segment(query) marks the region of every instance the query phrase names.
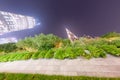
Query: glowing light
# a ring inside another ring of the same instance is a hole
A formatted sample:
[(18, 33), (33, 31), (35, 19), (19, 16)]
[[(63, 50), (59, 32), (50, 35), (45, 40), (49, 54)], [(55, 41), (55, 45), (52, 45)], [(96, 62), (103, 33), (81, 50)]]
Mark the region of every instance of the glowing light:
[(37, 26), (42, 24), (40, 23), (36, 23)]

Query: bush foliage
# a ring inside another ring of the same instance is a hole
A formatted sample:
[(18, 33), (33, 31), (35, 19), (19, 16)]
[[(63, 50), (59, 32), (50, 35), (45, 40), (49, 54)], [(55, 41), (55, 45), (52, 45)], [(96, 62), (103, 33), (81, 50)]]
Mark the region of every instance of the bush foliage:
[[(20, 60), (24, 60), (32, 58), (32, 59), (47, 58), (65, 59), (66, 58), (73, 59), (79, 57), (83, 57), (88, 59), (93, 58), (106, 57), (107, 54), (110, 54), (116, 56), (120, 56), (120, 38), (110, 39), (110, 41), (108, 37), (108, 39), (99, 37), (93, 38), (81, 37), (77, 40), (72, 43), (67, 39), (63, 39), (56, 36), (52, 34), (44, 35), (46, 34), (39, 34), (41, 35), (37, 35), (34, 37), (29, 37), (19, 41), (19, 42), (15, 44), (16, 43), (1, 44), (0, 47), (0, 55), (0, 61), (2, 62), (9, 61)], [(112, 34), (112, 32), (109, 37), (116, 37), (116, 36), (117, 33)], [(5, 53), (3, 54), (1, 53)], [(118, 37), (118, 34), (117, 36)]]
[(52, 34), (45, 35), (43, 34), (39, 34), (41, 35), (37, 35), (34, 37), (30, 37), (23, 39), (25, 40), (20, 40), (17, 44), (18, 47), (21, 48), (28, 50), (26, 49), (28, 48), (33, 48), (39, 50), (48, 50), (55, 47), (55, 44), (61, 41), (62, 40), (58, 37)]
[(101, 36), (101, 37), (106, 38), (116, 37), (120, 37), (120, 33), (114, 32), (110, 32), (106, 34)]
[(15, 51), (17, 48), (16, 44), (14, 43), (7, 43), (5, 44), (0, 44), (0, 52), (6, 52), (6, 53)]

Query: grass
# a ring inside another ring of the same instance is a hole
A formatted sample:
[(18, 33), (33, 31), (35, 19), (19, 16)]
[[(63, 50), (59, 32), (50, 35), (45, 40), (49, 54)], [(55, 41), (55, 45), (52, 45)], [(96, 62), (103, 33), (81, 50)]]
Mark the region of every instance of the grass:
[(114, 78), (100, 77), (95, 77), (81, 76), (68, 76), (54, 75), (49, 75), (35, 74), (29, 74), (15, 73), (0, 73), (0, 80), (120, 80), (120, 78)]

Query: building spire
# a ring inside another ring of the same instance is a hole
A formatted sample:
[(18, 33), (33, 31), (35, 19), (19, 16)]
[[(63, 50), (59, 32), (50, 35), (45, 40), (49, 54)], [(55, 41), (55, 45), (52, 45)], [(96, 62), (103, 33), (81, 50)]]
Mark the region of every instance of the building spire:
[(72, 42), (78, 39), (79, 38), (68, 29), (66, 27), (65, 29), (67, 33), (67, 35), (70, 41)]

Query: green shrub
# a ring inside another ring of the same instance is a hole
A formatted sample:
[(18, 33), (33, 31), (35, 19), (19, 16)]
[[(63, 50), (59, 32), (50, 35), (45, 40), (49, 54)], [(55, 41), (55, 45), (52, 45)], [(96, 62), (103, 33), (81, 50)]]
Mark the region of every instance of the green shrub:
[(65, 47), (67, 48), (62, 48), (56, 49), (56, 50), (54, 54), (54, 58), (59, 59), (71, 58), (72, 59), (77, 57), (77, 55), (78, 55), (72, 47)]
[(85, 45), (85, 39), (82, 40), (81, 37), (80, 39), (73, 42), (72, 46), (75, 47), (81, 47)]
[(99, 48), (95, 47), (97, 46), (90, 45), (88, 47), (87, 45), (87, 50), (91, 51), (90, 52), (91, 57), (96, 57), (94, 58), (102, 57), (106, 57), (106, 53), (103, 49)]
[(58, 50), (57, 48), (54, 54), (54, 58), (59, 59), (64, 59), (65, 57), (65, 50), (63, 48), (59, 48)]
[(23, 56), (27, 53), (20, 53), (22, 54), (19, 53), (18, 55), (18, 52), (15, 58), (15, 60), (22, 60)]
[(25, 50), (27, 46), (28, 47), (40, 50), (48, 50), (55, 47), (55, 43), (62, 41), (60, 40), (62, 39), (52, 34), (45, 35), (43, 34), (39, 34), (41, 35), (37, 35), (34, 37), (30, 37), (23, 39), (25, 40), (20, 40), (17, 44), (18, 47), (21, 48), (25, 48)]
[(32, 54), (33, 53), (25, 53), (23, 57), (22, 56), (22, 60), (26, 60), (31, 58)]
[(32, 59), (45, 58), (51, 58), (62, 59), (69, 58), (71, 59), (79, 57), (77, 56), (82, 56), (89, 59), (89, 58), (96, 57), (94, 58), (102, 57), (106, 57), (107, 52), (108, 53), (116, 56), (120, 56), (120, 46), (119, 33), (111, 33), (107, 35), (105, 35), (109, 37), (116, 36), (118, 37), (110, 40), (112, 41), (108, 41), (108, 39), (104, 38), (100, 38), (98, 37), (94, 38), (80, 37), (79, 40), (77, 40), (72, 43), (71, 44), (69, 39), (62, 39), (56, 36), (51, 34), (47, 35), (41, 34), (34, 37), (30, 37), (23, 39), (25, 40), (20, 40), (17, 44), (13, 43), (3, 44), (0, 45), (0, 61), (9, 61), (20, 60), (24, 60), (32, 58)]
[(8, 61), (9, 57), (8, 59), (9, 56), (3, 55), (5, 56), (0, 56), (0, 62), (4, 62)]
[(77, 54), (74, 52), (72, 47), (69, 47), (65, 48), (65, 53), (64, 58), (71, 58), (72, 59), (77, 57)]
[(71, 43), (69, 39), (62, 39), (62, 43), (63, 43), (62, 47), (65, 48), (63, 47), (67, 47), (71, 46)]
[(45, 58), (45, 56), (47, 52), (46, 50), (41, 50), (38, 56), (38, 58)]
[(10, 52), (14, 51), (18, 48), (17, 47), (15, 43), (7, 43), (5, 44), (0, 44), (0, 52), (2, 52), (2, 51), (7, 53)]
[(110, 43), (104, 39), (98, 38), (100, 39), (94, 39), (90, 41), (87, 43), (86, 42), (86, 46), (88, 45), (97, 46), (95, 47), (100, 47), (101, 45), (105, 45), (106, 43), (106, 45)]
[(114, 32), (110, 32), (101, 36), (103, 38), (107, 38), (116, 37), (120, 37), (120, 33)]
[(120, 48), (120, 40), (114, 40), (109, 43), (112, 45), (114, 45), (118, 48)]
[(101, 48), (108, 53), (116, 56), (120, 56), (120, 49), (118, 48), (114, 45), (101, 45)]
[(17, 60), (14, 58), (18, 55), (14, 53), (15, 54), (10, 54), (6, 55), (10, 57), (9, 58), (8, 61), (12, 61)]
[(38, 54), (39, 56), (40, 52), (35, 52), (34, 54), (33, 52), (32, 59), (38, 59)]
[(54, 54), (54, 51), (52, 49), (50, 50), (46, 53), (45, 58), (53, 58)]
[(7, 54), (0, 56), (0, 62), (12, 61), (19, 60), (23, 60), (30, 59), (32, 55), (32, 53), (28, 52), (30, 53), (27, 52), (23, 52), (25, 53), (13, 53)]
[(84, 49), (84, 47), (74, 47), (73, 49), (73, 53), (77, 55), (75, 56), (83, 56), (85, 54)]

